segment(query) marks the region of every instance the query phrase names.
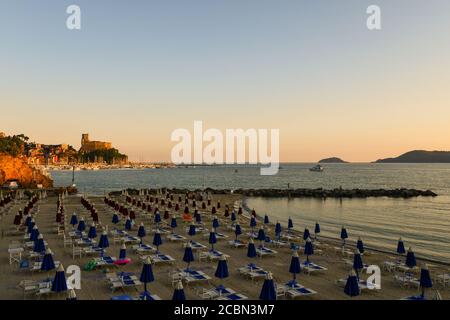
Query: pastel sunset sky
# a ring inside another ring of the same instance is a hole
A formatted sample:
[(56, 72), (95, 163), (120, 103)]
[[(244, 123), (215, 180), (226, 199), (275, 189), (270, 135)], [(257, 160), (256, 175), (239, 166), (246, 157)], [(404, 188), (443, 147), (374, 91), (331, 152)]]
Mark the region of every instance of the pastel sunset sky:
[[(446, 0), (335, 0), (236, 0), (104, 1), (0, 0), (0, 130), (10, 134), (24, 133), (36, 141), (49, 144), (68, 143), (79, 149), (81, 133), (88, 132), (92, 139), (108, 141), (135, 161), (170, 161), (170, 133), (177, 128), (192, 128), (194, 120), (202, 120), (207, 128), (280, 128), (280, 158), (286, 162), (313, 162), (325, 157), (338, 156), (348, 161), (363, 162), (397, 155), (413, 149), (450, 150), (450, 1)], [(82, 30), (73, 32), (66, 28), (66, 7), (71, 4), (80, 5), (82, 14)], [(382, 31), (369, 31), (366, 27), (366, 8), (373, 3), (382, 9)]]

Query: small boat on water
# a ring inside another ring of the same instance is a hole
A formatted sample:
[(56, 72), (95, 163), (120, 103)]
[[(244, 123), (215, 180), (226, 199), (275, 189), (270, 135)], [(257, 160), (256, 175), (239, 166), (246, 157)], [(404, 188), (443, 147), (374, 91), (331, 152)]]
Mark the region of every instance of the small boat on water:
[(310, 171), (315, 172), (323, 172), (324, 170), (324, 169), (321, 165), (317, 165), (309, 169)]

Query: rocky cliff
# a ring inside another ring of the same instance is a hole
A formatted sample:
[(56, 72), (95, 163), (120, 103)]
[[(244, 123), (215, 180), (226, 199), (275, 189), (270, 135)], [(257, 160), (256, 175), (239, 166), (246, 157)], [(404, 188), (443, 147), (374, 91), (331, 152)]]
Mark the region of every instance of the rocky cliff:
[(7, 181), (13, 179), (18, 180), (21, 186), (25, 188), (35, 188), (37, 184), (42, 184), (44, 188), (48, 188), (53, 187), (53, 183), (52, 179), (38, 171), (29, 166), (24, 158), (16, 157), (11, 156), (6, 154), (0, 154), (0, 185), (3, 185)]

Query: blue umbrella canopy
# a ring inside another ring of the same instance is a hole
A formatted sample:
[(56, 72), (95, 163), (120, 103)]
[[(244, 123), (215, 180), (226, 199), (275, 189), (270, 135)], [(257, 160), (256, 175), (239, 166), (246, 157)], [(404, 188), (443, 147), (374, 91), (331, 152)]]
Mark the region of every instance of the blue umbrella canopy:
[(189, 267), (190, 263), (194, 261), (194, 257), (191, 244), (192, 243), (188, 242), (185, 247), (184, 255), (183, 257), (183, 261), (187, 263), (187, 269), (189, 269)]
[(142, 238), (146, 236), (146, 233), (145, 228), (143, 223), (141, 223), (139, 227), (137, 236), (142, 239)]
[(321, 232), (320, 225), (318, 222), (316, 222), (315, 227), (314, 233), (317, 235), (318, 234)]
[(171, 221), (170, 227), (173, 229), (177, 228), (177, 222), (175, 217), (173, 217), (172, 216)]
[(117, 213), (114, 213), (112, 217), (112, 223), (115, 224), (119, 223), (119, 218)]
[(257, 255), (255, 245), (252, 238), (251, 237), (248, 244), (247, 257), (248, 257), (252, 258), (257, 256), (255, 255)]
[(119, 254), (119, 260), (122, 260), (126, 258), (127, 257), (126, 250), (126, 245), (123, 243), (120, 249)]
[(217, 229), (219, 226), (219, 222), (217, 217), (216, 215), (213, 219), (212, 223), (212, 227), (215, 229)]
[(236, 214), (234, 210), (231, 212), (231, 221), (233, 221), (233, 222), (237, 220)]
[[(26, 227), (27, 225), (27, 228), (32, 221), (32, 217), (29, 213), (26, 218), (24, 223)], [(29, 230), (28, 233), (30, 233)]]
[(351, 297), (352, 297), (360, 295), (359, 281), (354, 271), (352, 271), (347, 279), (346, 284), (344, 288), (344, 293)]
[(344, 240), (348, 238), (348, 234), (346, 229), (343, 225), (341, 229), (341, 234), (340, 236), (342, 240)]
[(30, 241), (35, 241), (37, 240), (39, 235), (39, 231), (37, 225), (34, 225), (31, 231), (30, 236)]
[(109, 243), (107, 235), (107, 233), (105, 230), (100, 237), (99, 241), (98, 246), (99, 247), (103, 249), (107, 248), (108, 246), (109, 248)]
[(400, 237), (398, 241), (397, 248), (397, 253), (402, 255), (403, 254), (407, 253), (406, 252), (405, 248), (404, 243), (401, 237)]
[(83, 217), (81, 218), (80, 219), (80, 220), (78, 224), (77, 230), (80, 232), (81, 232), (85, 231), (86, 227), (85, 222)]
[(215, 274), (215, 277), (222, 279), (227, 278), (229, 275), (227, 263), (225, 256), (222, 255), (219, 260)]
[(162, 240), (161, 235), (159, 230), (156, 230), (155, 235), (154, 233), (153, 244), (154, 245), (158, 248), (156, 249), (159, 250), (159, 246), (162, 245)]
[(191, 224), (189, 228), (188, 234), (191, 236), (195, 236), (196, 232), (196, 226), (193, 224)]
[(258, 232), (257, 239), (258, 240), (262, 242), (265, 241), (266, 237), (265, 232), (263, 227), (261, 227)]
[(93, 239), (97, 237), (97, 232), (96, 228), (95, 223), (91, 223), (93, 224), (91, 225), (88, 233), (88, 238)]
[(304, 240), (306, 241), (309, 237), (310, 239), (310, 233), (308, 228), (306, 227), (305, 227), (303, 235), (303, 240)]
[(182, 283), (181, 281), (178, 281), (177, 285), (175, 288), (172, 298), (173, 301), (182, 301), (186, 300), (185, 294)]
[(275, 234), (277, 238), (280, 238), (282, 230), (281, 224), (277, 221), (276, 225), (275, 226)]
[(149, 257), (145, 260), (140, 276), (140, 280), (143, 284), (144, 282), (144, 293), (147, 292), (147, 283), (153, 282), (155, 280), (152, 268), (152, 263), (150, 257)]
[(155, 224), (156, 223), (160, 223), (161, 221), (161, 216), (159, 212), (156, 212), (154, 219)]
[(354, 255), (353, 264), (353, 268), (356, 272), (356, 274), (358, 277), (359, 279), (358, 273), (360, 269), (361, 271), (364, 267), (361, 255), (359, 250), (357, 249), (356, 248)]
[(42, 262), (41, 267), (41, 271), (48, 271), (53, 270), (55, 269), (54, 258), (53, 260), (53, 255), (50, 249), (47, 249)]
[(242, 234), (242, 230), (240, 224), (237, 223), (235, 226), (235, 230), (236, 240), (238, 236)]
[(127, 230), (131, 230), (132, 225), (130, 217), (127, 217), (126, 220), (125, 225), (125, 229)]
[(313, 244), (310, 238), (307, 238), (305, 245), (304, 252), (304, 253), (307, 257), (307, 261), (309, 262), (309, 256), (314, 254)]
[(411, 248), (409, 248), (407, 253), (406, 260), (405, 264), (410, 268), (412, 268), (416, 266), (417, 265), (415, 255)]
[(432, 282), (429, 269), (428, 268), (427, 264), (423, 264), (425, 265), (421, 268), (420, 279), (420, 286), (423, 288), (431, 288), (432, 286)]
[(211, 231), (209, 237), (209, 244), (211, 244), (211, 250), (214, 250), (214, 244), (217, 243), (216, 233), (213, 231)]
[(269, 224), (270, 223), (268, 215), (266, 214), (264, 217), (264, 224)]
[(256, 227), (257, 223), (255, 218), (256, 217), (252, 216), (250, 222), (250, 226), (253, 230), (254, 227)]
[(60, 264), (56, 272), (54, 279), (53, 279), (51, 291), (56, 292), (62, 292), (67, 291), (67, 282), (63, 265), (61, 264)]
[(200, 224), (202, 221), (202, 219), (200, 213), (196, 212), (194, 215), (196, 223)]
[(34, 219), (31, 218), (31, 216), (29, 216), (31, 220), (30, 221), (28, 225), (27, 226), (27, 233), (31, 233), (35, 225), (36, 225)]
[(42, 253), (46, 251), (45, 245), (44, 241), (43, 236), (44, 235), (40, 234), (39, 235), (35, 242), (34, 241), (34, 246), (33, 251), (37, 253)]
[(289, 269), (289, 274), (290, 272), (293, 276), (293, 280), (295, 283), (296, 278), (297, 277), (295, 276), (301, 272), (300, 260), (297, 251), (294, 251), (291, 258), (291, 261)]
[(272, 273), (268, 272), (267, 274), (260, 293), (259, 299), (262, 300), (276, 300), (276, 294)]
[(361, 237), (359, 237), (357, 243), (357, 245), (356, 246), (360, 253), (364, 253), (365, 249), (364, 250), (364, 245), (362, 240)]
[(289, 216), (288, 223), (288, 229), (292, 229), (294, 227), (293, 222), (293, 221)]
[(73, 213), (71, 217), (70, 223), (73, 227), (74, 226), (78, 224), (78, 221), (76, 213)]

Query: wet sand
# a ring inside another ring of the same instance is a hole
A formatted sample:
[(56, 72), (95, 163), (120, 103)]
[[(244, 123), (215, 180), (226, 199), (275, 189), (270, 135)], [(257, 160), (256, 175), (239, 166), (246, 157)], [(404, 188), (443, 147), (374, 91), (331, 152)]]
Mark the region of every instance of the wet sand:
[[(292, 279), (292, 275), (288, 272), (292, 252), (289, 247), (273, 247), (279, 254), (261, 258), (247, 258), (247, 248), (231, 248), (227, 241), (235, 238), (234, 232), (226, 227), (226, 223), (231, 224), (230, 218), (224, 218), (224, 208), (227, 203), (232, 210), (235, 202), (241, 200), (239, 195), (214, 195), (213, 204), (220, 200), (222, 206), (217, 215), (221, 220), (221, 225), (218, 231), (229, 236), (227, 240), (219, 240), (214, 249), (229, 255), (228, 264), (230, 275), (227, 279), (221, 280), (214, 277), (217, 262), (198, 262), (198, 254), (191, 265), (192, 269), (203, 271), (212, 278), (209, 283), (184, 285), (187, 299), (200, 299), (199, 293), (204, 288), (210, 288), (221, 284), (252, 299), (258, 299), (263, 280), (253, 281), (242, 276), (237, 272), (237, 268), (242, 267), (252, 262), (266, 270), (272, 272), (276, 283), (283, 284)], [(132, 262), (126, 266), (100, 270), (84, 271), (83, 267), (92, 257), (72, 258), (72, 249), (63, 245), (63, 237), (57, 234), (55, 220), (57, 197), (50, 197), (37, 202), (38, 210), (35, 219), (40, 231), (54, 254), (54, 259), (62, 262), (64, 266), (77, 265), (82, 268), (81, 285), (82, 289), (76, 291), (78, 299), (99, 300), (109, 299), (113, 296), (125, 294), (136, 296), (143, 291), (143, 285), (136, 288), (125, 288), (112, 293), (104, 273), (121, 271), (134, 272), (139, 277), (142, 266), (140, 259), (131, 249), (131, 245), (127, 245), (127, 253)], [(365, 290), (360, 296), (351, 298), (344, 294), (343, 288), (336, 284), (336, 280), (347, 277), (351, 267), (345, 263), (342, 254), (333, 249), (340, 244), (340, 239), (334, 240), (320, 239), (322, 254), (314, 254), (310, 260), (329, 269), (325, 271), (308, 275), (303, 273), (297, 276), (297, 281), (304, 286), (314, 290), (317, 294), (300, 299), (395, 299), (418, 294), (418, 289), (400, 287), (394, 280), (394, 274), (382, 270), (381, 283), (381, 290)], [(0, 224), (2, 232), (2, 238), (0, 244), (0, 299), (24, 299), (23, 292), (18, 286), (19, 282), (26, 279), (39, 281), (47, 277), (46, 273), (19, 270), (17, 264), (9, 265), (8, 247), (11, 241), (23, 241), (24, 232), (14, 234), (13, 217), (25, 204), (25, 200), (17, 200), (2, 213)], [(173, 290), (169, 272), (176, 268), (184, 269), (186, 265), (182, 260), (184, 252), (181, 242), (170, 242), (162, 235), (163, 243), (159, 251), (176, 259), (175, 265), (153, 265), (155, 281), (148, 285), (148, 290), (164, 299), (171, 299)], [(66, 220), (66, 234), (71, 228), (69, 223), (72, 213), (76, 211), (78, 218), (85, 217), (87, 229), (90, 225), (89, 212), (81, 205), (80, 196), (68, 196), (64, 201)], [(109, 230), (114, 229), (111, 220), (113, 210), (105, 205), (101, 197), (90, 197), (90, 201), (95, 204), (102, 226), (108, 225)], [(141, 220), (145, 224), (147, 235), (144, 239), (144, 243), (151, 244), (153, 239), (152, 227), (153, 219), (136, 210), (136, 223), (129, 234), (135, 236)], [(381, 267), (384, 261), (396, 259), (395, 255), (375, 252), (363, 256), (364, 264), (376, 264)], [(437, 264), (428, 264), (433, 278), (442, 272), (450, 273), (449, 267)], [(248, 240), (246, 233), (250, 231), (248, 217), (238, 216), (243, 232), (239, 239)], [(107, 250), (107, 255), (119, 257), (120, 243), (113, 244), (112, 235), (108, 235), (110, 246)], [(188, 224), (183, 224), (179, 213), (178, 215), (176, 233), (189, 238), (185, 230)], [(201, 216), (207, 228), (211, 227), (211, 209), (209, 206)], [(450, 290), (433, 283), (444, 299), (450, 299)], [(208, 238), (198, 233), (193, 239), (209, 247)], [(65, 295), (50, 294), (41, 299), (64, 299)], [(274, 226), (270, 225), (267, 235), (274, 239)], [(356, 244), (349, 242), (346, 247), (353, 251)], [(121, 218), (118, 228), (123, 229), (125, 219)], [(427, 290), (427, 297), (432, 298), (434, 290)], [(125, 203), (124, 196), (113, 198)], [(97, 242), (101, 232), (100, 225), (97, 229)], [(301, 262), (307, 258), (299, 252)], [(25, 299), (38, 299), (33, 294)], [(258, 227), (263, 223), (259, 218)], [(362, 278), (368, 277), (363, 273)]]

